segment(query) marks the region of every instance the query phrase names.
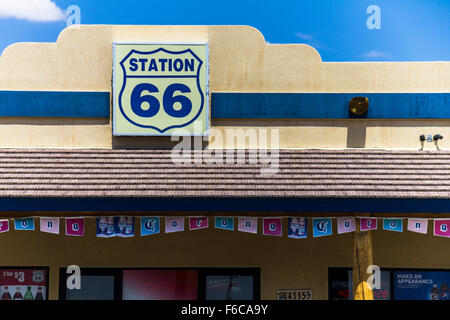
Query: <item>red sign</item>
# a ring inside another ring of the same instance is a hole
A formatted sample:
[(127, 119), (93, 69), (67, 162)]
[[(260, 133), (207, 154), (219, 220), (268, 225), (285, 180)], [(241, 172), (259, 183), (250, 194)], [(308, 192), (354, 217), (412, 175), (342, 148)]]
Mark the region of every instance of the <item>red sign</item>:
[(0, 284), (1, 300), (45, 300), (47, 289), (47, 269), (0, 269)]

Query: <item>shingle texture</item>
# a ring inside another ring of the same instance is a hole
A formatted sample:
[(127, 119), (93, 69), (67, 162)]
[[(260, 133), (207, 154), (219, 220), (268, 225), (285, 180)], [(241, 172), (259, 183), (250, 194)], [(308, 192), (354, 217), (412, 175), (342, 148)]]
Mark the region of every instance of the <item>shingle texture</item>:
[[(220, 157), (220, 151), (196, 151), (185, 154), (184, 163), (180, 163), (180, 156), (170, 150), (166, 150), (40, 149), (0, 149), (0, 197), (314, 197), (367, 198), (450, 198), (450, 151), (422, 151), (354, 150), (280, 150), (278, 156), (264, 149), (262, 154), (252, 150), (230, 152), (234, 157), (232, 163), (226, 163), (226, 151)], [(277, 168), (271, 174), (260, 169), (272, 167)], [(241, 155), (246, 163), (236, 163), (237, 154)]]

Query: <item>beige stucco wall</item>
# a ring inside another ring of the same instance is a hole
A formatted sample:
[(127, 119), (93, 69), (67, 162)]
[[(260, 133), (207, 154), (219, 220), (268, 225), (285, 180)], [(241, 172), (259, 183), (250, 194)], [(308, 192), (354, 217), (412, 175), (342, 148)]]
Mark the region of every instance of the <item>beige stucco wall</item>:
[[(112, 42), (208, 42), (210, 51), (210, 92), (370, 92), (450, 92), (450, 62), (366, 62), (324, 63), (315, 48), (302, 44), (268, 45), (259, 31), (249, 26), (98, 26), (82, 25), (68, 27), (61, 32), (56, 43), (17, 43), (6, 48), (0, 57), (0, 90), (99, 91), (111, 91), (112, 67)], [(229, 120), (211, 122), (212, 127), (221, 131), (246, 125), (252, 128), (276, 128), (280, 130), (280, 148), (341, 148), (352, 147), (420, 149), (418, 135), (442, 133), (445, 139), (439, 143), (442, 149), (449, 149), (450, 137), (449, 120), (296, 120), (258, 121)], [(169, 138), (113, 138), (111, 132), (111, 120), (63, 119), (31, 119), (1, 118), (0, 123), (0, 147), (162, 147), (171, 145)], [(425, 144), (425, 149), (435, 149), (434, 143)]]
[[(0, 235), (0, 246), (2, 250), (0, 257), (0, 266), (50, 266), (50, 299), (58, 299), (59, 268), (74, 264), (84, 267), (261, 267), (261, 299), (276, 299), (276, 289), (287, 289), (312, 288), (314, 299), (328, 299), (328, 267), (352, 267), (352, 234), (336, 235), (336, 228), (334, 224), (334, 237), (311, 238), (298, 240), (277, 237), (248, 234), (240, 232), (219, 230), (212, 228), (200, 230), (143, 237), (138, 236), (130, 239), (119, 238), (105, 239), (95, 238), (96, 226), (95, 219), (88, 219), (84, 237), (72, 237), (46, 234), (39, 231), (13, 231)], [(432, 230), (430, 224), (428, 236), (407, 232), (400, 233), (379, 230), (372, 232), (374, 263), (384, 268), (415, 268), (450, 269), (450, 247), (446, 238), (435, 237), (431, 235)], [(284, 231), (288, 227), (284, 219)]]
[[(450, 92), (450, 62), (354, 63), (324, 63), (315, 49), (306, 45), (275, 45), (265, 43), (263, 36), (256, 29), (245, 26), (73, 26), (62, 31), (56, 43), (25, 43), (15, 44), (5, 49), (0, 58), (0, 90), (99, 91), (111, 91), (112, 65), (112, 45), (113, 41), (142, 42), (210, 42), (210, 90), (219, 92)], [(56, 299), (58, 295), (58, 268), (72, 264), (95, 267), (175, 267), (179, 266), (230, 267), (262, 267), (261, 287), (263, 299), (273, 299), (278, 288), (312, 288), (314, 299), (326, 299), (328, 291), (327, 267), (350, 267), (352, 263), (352, 234), (316, 239), (295, 240), (211, 229), (167, 235), (163, 234), (152, 237), (125, 239), (96, 239), (95, 234), (95, 220), (89, 218), (85, 237), (80, 238), (46, 234), (38, 231), (10, 232), (0, 235), (0, 266), (50, 266), (50, 298)], [(210, 124), (225, 135), (225, 129), (279, 129), (280, 148), (346, 148), (351, 147), (420, 149), (418, 135), (442, 133), (445, 139), (439, 143), (442, 149), (450, 149), (450, 120), (217, 120)], [(111, 119), (0, 118), (0, 147), (53, 147), (76, 148), (167, 147), (174, 144), (168, 138), (138, 138), (130, 137), (112, 138)], [(431, 268), (450, 268), (448, 239), (406, 232), (400, 233), (381, 231), (373, 232), (374, 262), (382, 267)], [(435, 148), (433, 143), (424, 145), (426, 150)]]

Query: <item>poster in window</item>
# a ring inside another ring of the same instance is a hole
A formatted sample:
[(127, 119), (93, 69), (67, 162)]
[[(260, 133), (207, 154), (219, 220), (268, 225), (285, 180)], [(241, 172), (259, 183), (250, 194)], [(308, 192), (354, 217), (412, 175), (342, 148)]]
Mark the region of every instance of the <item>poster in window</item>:
[(0, 278), (1, 300), (45, 300), (47, 295), (47, 269), (0, 269)]
[(450, 271), (434, 271), (430, 272), (420, 271), (398, 271), (394, 273), (394, 294), (395, 300), (449, 300), (449, 297)]

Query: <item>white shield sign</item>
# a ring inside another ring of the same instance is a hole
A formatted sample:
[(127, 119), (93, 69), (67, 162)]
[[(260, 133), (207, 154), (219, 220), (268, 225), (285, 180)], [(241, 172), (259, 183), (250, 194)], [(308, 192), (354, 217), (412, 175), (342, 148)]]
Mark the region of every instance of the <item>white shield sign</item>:
[(116, 43), (114, 47), (114, 116), (113, 131), (115, 135), (207, 135), (208, 121), (208, 91), (207, 44), (188, 45), (184, 44), (120, 44)]

